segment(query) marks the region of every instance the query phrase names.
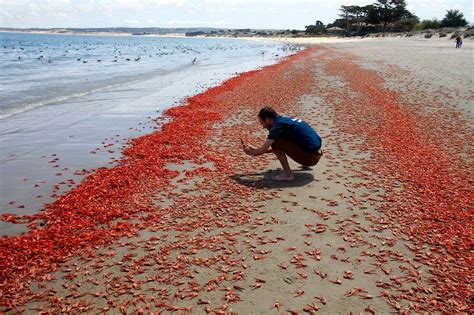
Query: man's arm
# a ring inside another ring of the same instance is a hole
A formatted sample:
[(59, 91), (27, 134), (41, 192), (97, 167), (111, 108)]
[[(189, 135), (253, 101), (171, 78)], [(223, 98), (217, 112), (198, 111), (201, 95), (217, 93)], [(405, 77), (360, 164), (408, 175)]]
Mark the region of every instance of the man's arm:
[(271, 149), (271, 145), (273, 144), (274, 140), (272, 139), (266, 139), (266, 141), (258, 148), (254, 149), (244, 144), (244, 152), (249, 155), (254, 156), (262, 155), (263, 154), (272, 152)]

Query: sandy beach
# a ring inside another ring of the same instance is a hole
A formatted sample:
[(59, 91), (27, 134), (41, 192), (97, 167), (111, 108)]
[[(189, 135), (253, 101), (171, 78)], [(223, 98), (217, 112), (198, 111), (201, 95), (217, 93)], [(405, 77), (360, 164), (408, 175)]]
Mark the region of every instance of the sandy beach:
[[(469, 312), (472, 287), (471, 254), (474, 193), (472, 189), (473, 151), (473, 44), (467, 40), (462, 49), (455, 49), (451, 41), (428, 41), (409, 39), (371, 39), (316, 44), (283, 60), (278, 64), (244, 73), (187, 100), (185, 104), (166, 111), (164, 120), (158, 120), (161, 130), (130, 140), (116, 166), (97, 169), (74, 188), (36, 214), (23, 217), (4, 215), (3, 221), (29, 225), (29, 232), (18, 236), (4, 236), (0, 240), (1, 310), (12, 313), (22, 311), (153, 314), (228, 314), (296, 314), (320, 312), (324, 314), (451, 313)], [(292, 163), (297, 179), (291, 182), (275, 182), (270, 179), (281, 167), (273, 155), (251, 158), (242, 152), (239, 138), (258, 146), (267, 135), (257, 121), (257, 111), (268, 104), (279, 112), (303, 118), (322, 136), (324, 155), (318, 165), (309, 170), (302, 170)]]

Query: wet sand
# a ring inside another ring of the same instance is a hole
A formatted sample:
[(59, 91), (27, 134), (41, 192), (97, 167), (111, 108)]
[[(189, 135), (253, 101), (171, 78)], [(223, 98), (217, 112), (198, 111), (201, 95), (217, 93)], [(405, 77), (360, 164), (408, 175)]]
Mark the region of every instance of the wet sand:
[[(230, 84), (231, 88), (204, 95), (201, 115), (214, 116), (216, 110), (224, 116), (212, 122), (212, 129), (190, 148), (181, 148), (183, 157), (194, 156), (188, 161), (168, 160), (164, 168), (179, 173), (152, 195), (154, 207), (143, 212), (135, 211), (107, 225), (116, 231), (104, 244), (96, 241), (78, 247), (75, 252), (60, 258), (49, 267), (20, 280), (32, 279), (33, 297), (25, 290), (17, 290), (24, 296), (7, 295), (8, 301), (26, 304), (27, 310), (71, 311), (141, 313), (160, 311), (171, 313), (237, 312), (243, 314), (296, 313), (373, 313), (437, 311), (456, 312), (467, 310), (466, 300), (472, 276), (462, 263), (466, 257), (457, 234), (442, 222), (453, 222), (441, 212), (437, 221), (428, 220), (419, 205), (430, 206), (423, 191), (414, 194), (413, 181), (409, 176), (387, 173), (392, 165), (410, 170), (411, 165), (397, 164), (398, 153), (386, 154), (396, 144), (385, 143), (381, 133), (391, 139), (393, 126), (378, 115), (376, 105), (385, 99), (363, 97), (383, 95), (392, 102), (385, 107), (387, 118), (399, 118), (401, 131), (411, 130), (432, 142), (419, 146), (404, 145), (403, 149), (415, 154), (433, 145), (440, 147), (440, 165), (445, 165), (445, 155), (450, 153), (452, 166), (472, 166), (472, 117), (465, 104), (473, 105), (472, 68), (471, 63), (472, 49), (468, 44), (462, 52), (435, 53), (441, 47), (430, 47), (404, 42), (378, 44), (374, 41), (327, 47), (318, 46), (286, 65), (257, 72)], [(241, 153), (239, 137), (256, 145), (264, 140), (266, 133), (256, 122), (256, 112), (262, 105), (273, 105), (280, 112), (302, 118), (315, 127), (324, 140), (324, 158), (310, 170), (299, 170), (295, 164), (296, 181), (279, 183), (270, 179), (278, 170), (279, 164), (270, 154), (256, 159)], [(471, 195), (468, 170), (449, 191), (454, 195), (458, 223), (465, 225), (472, 221), (466, 204), (458, 203)], [(452, 246), (431, 242), (426, 231), (428, 225), (435, 234), (445, 233)], [(417, 48), (432, 57), (407, 60), (404, 54), (416, 55)], [(433, 184), (433, 198), (443, 203), (447, 197)], [(418, 165), (428, 173), (432, 172), (429, 157)], [(368, 129), (374, 126), (373, 135), (356, 129), (359, 125)], [(404, 124), (410, 115), (416, 118), (414, 126)], [(415, 213), (418, 222), (411, 217), (404, 218), (404, 211)], [(116, 221), (128, 223), (120, 229), (115, 228)], [(450, 63), (454, 53), (462, 62)], [(363, 85), (349, 75), (359, 74)], [(3, 251), (14, 244), (3, 242)], [(458, 230), (468, 238), (471, 232)], [(415, 174), (415, 178), (426, 180), (421, 174)], [(432, 126), (427, 136), (422, 132)]]
[[(179, 73), (151, 78), (108, 89), (56, 104), (45, 106), (2, 120), (0, 131), (0, 216), (4, 213), (15, 213), (19, 215), (27, 215), (37, 213), (45, 204), (53, 202), (58, 196), (76, 186), (88, 172), (99, 167), (108, 167), (115, 164), (128, 140), (161, 128), (161, 124), (154, 120), (167, 108), (179, 104), (188, 97), (206, 90), (239, 73), (255, 68), (260, 64), (271, 64), (279, 61), (276, 57), (267, 56), (256, 60), (235, 65), (198, 65), (184, 69)], [(27, 227), (0, 221), (0, 235), (14, 235), (27, 231)]]

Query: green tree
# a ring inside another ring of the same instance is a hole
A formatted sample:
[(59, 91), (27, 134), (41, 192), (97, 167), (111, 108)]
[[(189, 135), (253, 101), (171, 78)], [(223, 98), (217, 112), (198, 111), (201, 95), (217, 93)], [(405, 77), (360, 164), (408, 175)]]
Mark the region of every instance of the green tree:
[(410, 19), (417, 18), (414, 14), (407, 10), (407, 5), (405, 0), (393, 0), (391, 1), (392, 9), (391, 15), (392, 21), (396, 21), (404, 19)]
[(372, 4), (364, 7), (364, 11), (366, 12), (366, 23), (374, 25), (379, 24), (380, 24), (379, 13), (380, 13), (378, 9), (375, 5), (376, 4)]
[(452, 9), (454, 10), (447, 10), (447, 12), (441, 23), (443, 27), (463, 27), (468, 25), (468, 21), (464, 18), (464, 14), (462, 13), (458, 10)]
[(384, 28), (385, 29), (387, 25), (391, 20), (390, 15), (391, 6), (389, 0), (378, 0), (374, 5), (376, 8), (377, 15), (379, 23), (383, 24)]
[(350, 33), (353, 26), (356, 25), (358, 34), (362, 25), (365, 21), (367, 15), (366, 11), (363, 7), (356, 5), (342, 5), (339, 9), (340, 13), (339, 14), (340, 19), (345, 21), (345, 26), (347, 33)]
[(346, 28), (346, 21), (347, 20), (339, 18), (341, 19), (336, 19), (334, 22), (327, 25), (327, 28), (336, 27), (342, 28)]
[(439, 19), (434, 18), (433, 20), (426, 19), (422, 21), (415, 26), (416, 29), (420, 30), (433, 29), (437, 29), (441, 28), (441, 21), (437, 20)]
[(326, 32), (326, 28), (322, 22), (318, 20), (319, 21), (316, 21), (315, 25), (311, 25), (305, 26), (306, 33), (311, 34), (323, 34)]
[(341, 12), (340, 17), (346, 21), (346, 29), (349, 34), (351, 30), (355, 25), (355, 30), (356, 34), (359, 34), (362, 26), (366, 21), (367, 17), (367, 11), (365, 7), (354, 5), (349, 6), (341, 6), (340, 10)]
[(378, 18), (379, 23), (383, 25), (384, 30), (386, 30), (387, 26), (392, 23), (399, 20), (406, 19), (416, 18), (411, 12), (406, 9), (407, 4), (405, 0), (378, 0), (373, 6), (377, 9), (374, 13)]
[(345, 27), (347, 32), (349, 32), (350, 28), (350, 23), (351, 17), (348, 8), (348, 6), (342, 5), (339, 10), (342, 12), (339, 15), (340, 19), (345, 21)]
[(353, 11), (352, 11), (354, 15), (354, 22), (356, 25), (356, 34), (359, 35), (361, 30), (364, 25), (368, 24), (369, 17), (369, 13), (371, 9), (371, 6), (354, 6)]
[(405, 18), (398, 20), (393, 23), (395, 30), (400, 31), (409, 31), (411, 30), (419, 23), (419, 19), (415, 17), (416, 18)]
[(345, 28), (348, 34), (352, 34), (353, 33), (360, 34), (362, 30), (366, 31), (368, 30), (372, 31), (381, 29), (386, 30), (389, 26), (395, 30), (405, 30), (412, 29), (415, 25), (419, 23), (419, 19), (407, 9), (407, 5), (405, 0), (377, 0), (377, 2), (370, 5), (362, 6), (350, 5), (352, 6), (342, 5), (340, 8), (339, 18), (329, 25)]

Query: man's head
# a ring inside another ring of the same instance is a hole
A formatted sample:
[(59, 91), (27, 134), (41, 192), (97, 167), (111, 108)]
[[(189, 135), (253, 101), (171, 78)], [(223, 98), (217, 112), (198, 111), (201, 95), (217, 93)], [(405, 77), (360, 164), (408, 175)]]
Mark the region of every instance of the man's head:
[(273, 108), (269, 107), (265, 107), (260, 110), (260, 111), (258, 115), (259, 121), (263, 127), (269, 130), (273, 127), (274, 121), (274, 120), (277, 115), (276, 111)]

